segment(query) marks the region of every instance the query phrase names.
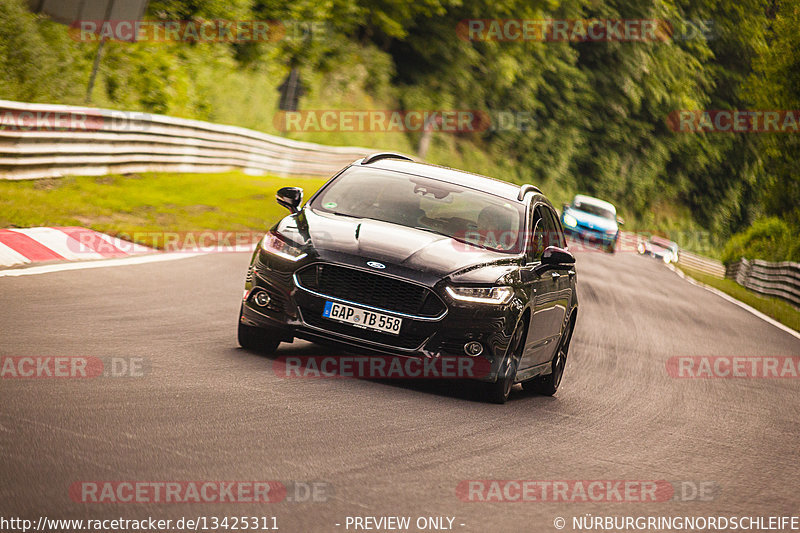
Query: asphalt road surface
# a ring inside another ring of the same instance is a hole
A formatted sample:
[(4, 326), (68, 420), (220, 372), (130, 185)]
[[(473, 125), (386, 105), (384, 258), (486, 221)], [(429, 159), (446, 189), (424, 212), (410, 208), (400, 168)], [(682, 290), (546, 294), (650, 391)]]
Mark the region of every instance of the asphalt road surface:
[[(683, 280), (654, 260), (630, 254), (583, 253), (578, 256), (580, 314), (561, 390), (553, 398), (533, 396), (516, 388), (508, 405), (482, 404), (472, 383), (357, 379), (285, 379), (274, 373), (275, 358), (248, 352), (236, 346), (236, 318), (249, 254), (217, 254), (158, 263), (0, 278), (0, 356), (52, 356), (141, 357), (146, 369), (142, 377), (79, 379), (0, 379), (0, 517), (101, 518), (275, 516), (281, 532), (346, 531), (346, 516), (387, 516), (454, 517), (453, 531), (555, 531), (554, 518), (566, 518), (565, 531), (573, 531), (572, 517), (590, 515), (673, 516), (799, 515), (800, 379), (678, 379), (668, 376), (665, 364), (671, 356), (800, 356), (800, 340), (713, 294)], [(86, 480), (176, 481), (199, 480), (268, 480), (327, 483), (325, 501), (260, 504), (75, 503), (69, 496), (70, 485)], [(463, 502), (455, 492), (461, 480), (665, 480), (683, 488), (714, 487), (701, 501), (635, 502)], [(299, 341), (280, 347), (278, 355), (338, 353), (333, 349)]]

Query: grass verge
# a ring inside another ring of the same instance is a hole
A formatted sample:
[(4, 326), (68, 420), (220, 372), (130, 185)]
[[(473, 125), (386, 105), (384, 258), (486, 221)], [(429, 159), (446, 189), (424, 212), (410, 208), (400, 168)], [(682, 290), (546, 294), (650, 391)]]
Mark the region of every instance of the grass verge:
[(678, 266), (685, 274), (698, 281), (721, 291), (752, 307), (770, 317), (795, 330), (800, 332), (800, 310), (788, 303), (775, 297), (763, 296), (749, 290), (730, 279), (721, 279), (684, 266)]
[(120, 237), (135, 237), (136, 242), (149, 246), (162, 247), (163, 232), (228, 231), (265, 231), (288, 211), (275, 203), (274, 196), (279, 187), (294, 185), (302, 187), (307, 198), (326, 181), (320, 178), (286, 178), (269, 175), (251, 176), (238, 171), (214, 174), (150, 173), (96, 177), (78, 177), (17, 181), (0, 181), (0, 227), (65, 226), (82, 226)]

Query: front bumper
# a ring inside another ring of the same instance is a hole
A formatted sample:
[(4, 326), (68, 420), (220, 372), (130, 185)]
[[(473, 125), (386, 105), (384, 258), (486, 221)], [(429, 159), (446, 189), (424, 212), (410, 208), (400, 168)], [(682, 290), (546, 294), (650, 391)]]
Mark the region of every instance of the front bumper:
[[(242, 324), (271, 329), (285, 341), (290, 341), (295, 337), (319, 343), (334, 343), (347, 349), (367, 353), (422, 358), (446, 356), (468, 357), (462, 349), (467, 342), (479, 341), (485, 349), (479, 357), (487, 360), (491, 369), (488, 375), (480, 379), (487, 381), (496, 381), (498, 368), (505, 354), (518, 318), (520, 306), (513, 302), (500, 306), (480, 304), (464, 304), (452, 300), (442, 291), (431, 288), (443, 301), (448, 309), (441, 317), (412, 317), (385, 309), (375, 309), (379, 312), (403, 319), (400, 334), (396, 335), (369, 330), (325, 318), (321, 314), (326, 301), (339, 299), (322, 295), (298, 286), (291, 272), (273, 271), (256, 258), (248, 273), (243, 301)], [(266, 291), (270, 296), (270, 304), (266, 307), (259, 307), (250, 299), (258, 291)], [(372, 308), (355, 301), (345, 300), (351, 306)]]
[(618, 233), (611, 234), (586, 228), (580, 226), (574, 227), (570, 227), (564, 226), (564, 233), (576, 240), (582, 241), (585, 244), (599, 244), (605, 246), (616, 244)]

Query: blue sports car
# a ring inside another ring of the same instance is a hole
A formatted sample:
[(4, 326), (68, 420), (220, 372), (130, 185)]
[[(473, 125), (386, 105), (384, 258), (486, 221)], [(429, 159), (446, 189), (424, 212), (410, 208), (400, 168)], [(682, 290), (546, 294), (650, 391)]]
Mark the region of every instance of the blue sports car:
[(565, 233), (579, 240), (585, 244), (597, 244), (603, 247), (607, 252), (614, 253), (619, 234), (619, 226), (624, 222), (617, 216), (615, 206), (609, 202), (585, 195), (576, 195), (571, 204), (564, 204), (561, 216), (562, 225)]

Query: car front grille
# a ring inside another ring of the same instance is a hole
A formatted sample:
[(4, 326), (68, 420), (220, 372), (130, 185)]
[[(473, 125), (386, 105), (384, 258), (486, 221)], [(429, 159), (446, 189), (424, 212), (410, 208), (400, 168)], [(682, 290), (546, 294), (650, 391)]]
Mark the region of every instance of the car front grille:
[(602, 235), (603, 233), (602, 231), (589, 226), (590, 225), (580, 222), (578, 222), (578, 228), (584, 231), (590, 232)]
[(301, 287), (324, 295), (385, 310), (421, 317), (432, 318), (442, 315), (447, 310), (441, 299), (425, 287), (386, 276), (351, 268), (328, 264), (314, 264), (297, 272), (297, 280)]
[[(431, 351), (438, 352), (445, 355), (464, 355), (464, 345), (468, 340), (461, 338), (457, 339), (453, 338), (454, 339), (443, 339), (436, 343), (431, 349)], [(430, 346), (427, 344), (426, 348)]]

